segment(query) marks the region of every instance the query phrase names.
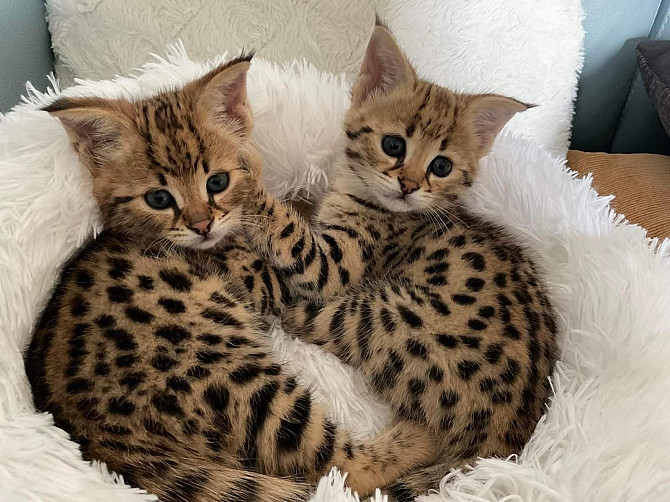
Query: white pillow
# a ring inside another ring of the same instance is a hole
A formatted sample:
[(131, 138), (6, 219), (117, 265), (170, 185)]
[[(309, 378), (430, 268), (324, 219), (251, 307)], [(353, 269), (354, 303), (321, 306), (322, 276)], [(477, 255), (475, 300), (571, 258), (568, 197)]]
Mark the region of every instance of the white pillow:
[(515, 118), (510, 125), (511, 130), (530, 137), (554, 153), (564, 155), (567, 151), (577, 85), (577, 75), (582, 66), (581, 47), (583, 36), (581, 21), (583, 14), (580, 0), (322, 0), (316, 1), (264, 0), (46, 0), (58, 77), (68, 86), (75, 77), (96, 80), (126, 74), (148, 60), (150, 53), (162, 54), (167, 45), (181, 39), (193, 59), (204, 60), (226, 51), (257, 50), (259, 55), (271, 61), (286, 63), (303, 58), (317, 68), (335, 73), (345, 72), (349, 82), (357, 75), (376, 12), (389, 26), (422, 76), (461, 91), (474, 92), (497, 92), (540, 106)]
[[(481, 460), (473, 472), (453, 474), (427, 502), (513, 501), (554, 502), (567, 500), (621, 502), (666, 500), (670, 477), (670, 293), (670, 242), (648, 241), (642, 228), (627, 224), (610, 210), (607, 198), (598, 197), (587, 179), (577, 179), (561, 162), (531, 142), (503, 134), (486, 160), (467, 201), (471, 209), (511, 230), (533, 251), (550, 287), (550, 295), (561, 316), (562, 359), (552, 381), (557, 395), (517, 462), (492, 459)], [(98, 221), (88, 178), (58, 121), (35, 108), (51, 101), (54, 96), (36, 96), (34, 101), (0, 118), (0, 501), (46, 500), (62, 502), (145, 501), (154, 499), (115, 481), (102, 465), (83, 462), (76, 445), (45, 415), (34, 411), (21, 356), (29, 341), (30, 331), (66, 257), (91, 234)], [(268, 179), (289, 181), (273, 184), (275, 193), (293, 193), (294, 184), (320, 191), (333, 166), (330, 159), (340, 147), (337, 132), (347, 102), (345, 82), (307, 67), (282, 70), (257, 60), (250, 71), (250, 95), (257, 121), (255, 140), (266, 158), (277, 161), (266, 166)], [(272, 335), (279, 355), (298, 370), (303, 381), (313, 384), (318, 398), (328, 403), (335, 420), (344, 423), (360, 437), (368, 437), (386, 421), (386, 407), (368, 394), (360, 375), (315, 347), (301, 344), (275, 330)], [(154, 63), (135, 79), (84, 83), (62, 94), (140, 97), (201, 75), (208, 69), (175, 50), (169, 61)], [(356, 502), (344, 489), (341, 475), (335, 473), (322, 480), (314, 502)], [(292, 122), (281, 115), (287, 110), (302, 120)]]

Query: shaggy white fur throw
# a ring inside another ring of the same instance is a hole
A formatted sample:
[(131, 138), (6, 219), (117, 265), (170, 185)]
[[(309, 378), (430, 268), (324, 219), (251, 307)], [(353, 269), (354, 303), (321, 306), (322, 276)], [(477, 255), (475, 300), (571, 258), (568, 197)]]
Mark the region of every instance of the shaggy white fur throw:
[(581, 68), (582, 18), (581, 0), (314, 0), (46, 0), (58, 77), (67, 86), (76, 77), (97, 80), (127, 74), (148, 60), (150, 53), (163, 54), (166, 46), (181, 39), (196, 60), (204, 60), (225, 52), (236, 53), (243, 49), (256, 49), (259, 56), (279, 64), (304, 59), (319, 69), (337, 74), (345, 72), (349, 81), (358, 74), (366, 44), (374, 24), (375, 10), (387, 22), (402, 47), (422, 75), (446, 86), (468, 92), (498, 92), (541, 106), (514, 119), (512, 128), (517, 132), (531, 137), (554, 153), (563, 155), (567, 152), (578, 73)]
[[(647, 241), (644, 229), (628, 224), (609, 209), (608, 199), (596, 196), (589, 179), (578, 179), (555, 157), (533, 143), (505, 133), (483, 163), (483, 170), (467, 201), (472, 210), (511, 229), (529, 248), (546, 274), (553, 301), (561, 316), (562, 359), (552, 381), (556, 393), (548, 413), (518, 459), (482, 459), (471, 472), (455, 472), (443, 480), (440, 490), (422, 501), (632, 502), (669, 500), (670, 488), (670, 242)], [(29, 340), (30, 330), (64, 260), (99, 225), (89, 181), (58, 122), (35, 108), (52, 100), (54, 95), (41, 95), (0, 119), (0, 501), (44, 500), (69, 502), (153, 500), (152, 496), (124, 485), (102, 465), (86, 463), (65, 433), (53, 426), (51, 416), (34, 412), (21, 356)], [(284, 69), (256, 60), (250, 73), (250, 97), (257, 123), (254, 139), (267, 161), (267, 178), (274, 193), (284, 195), (301, 191), (319, 195), (333, 174), (341, 139), (339, 122), (348, 102), (345, 82), (302, 65)], [(385, 422), (388, 410), (367, 392), (360, 375), (317, 349), (292, 340), (277, 329), (271, 332), (278, 351), (330, 406), (335, 420), (348, 424), (361, 438), (374, 434)], [(154, 62), (135, 78), (81, 84), (62, 93), (68, 95), (143, 96), (201, 75), (207, 67), (189, 61), (179, 49), (167, 61)], [(355, 498), (346, 492), (340, 473), (324, 478), (313, 500), (320, 502), (353, 502)]]

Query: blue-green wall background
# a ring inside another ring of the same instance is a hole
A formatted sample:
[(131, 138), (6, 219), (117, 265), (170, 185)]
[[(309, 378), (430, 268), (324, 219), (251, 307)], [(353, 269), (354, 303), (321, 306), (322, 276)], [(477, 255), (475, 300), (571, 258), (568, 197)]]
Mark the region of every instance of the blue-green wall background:
[(0, 112), (6, 112), (20, 101), (21, 96), (25, 94), (25, 83), (30, 80), (37, 89), (45, 90), (48, 84), (47, 75), (53, 71), (53, 60), (48, 29), (46, 21), (44, 4), (42, 0), (0, 0)]

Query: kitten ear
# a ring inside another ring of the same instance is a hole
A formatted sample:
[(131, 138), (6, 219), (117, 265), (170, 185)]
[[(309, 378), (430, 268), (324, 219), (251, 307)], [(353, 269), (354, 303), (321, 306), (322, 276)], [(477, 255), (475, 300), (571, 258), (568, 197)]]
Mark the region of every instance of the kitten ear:
[(466, 114), (471, 122), (476, 138), (479, 156), (482, 157), (489, 152), (497, 135), (514, 115), (532, 108), (535, 105), (528, 105), (514, 99), (497, 95), (480, 95), (474, 97), (468, 106)]
[(131, 105), (121, 100), (107, 100), (100, 98), (62, 98), (42, 109), (59, 119), (69, 136), (73, 146), (86, 166), (94, 173), (99, 167), (112, 160), (119, 154), (123, 144), (122, 135), (132, 130), (132, 124), (123, 111)]
[(247, 73), (249, 69), (252, 55), (238, 58), (211, 72), (203, 78), (205, 82), (205, 86), (199, 99), (199, 104), (207, 115), (217, 124), (230, 128), (243, 137), (248, 138), (253, 127), (253, 121), (251, 112), (247, 102)]
[(369, 98), (374, 92), (387, 93), (400, 85), (414, 81), (416, 75), (411, 65), (397, 44), (390, 31), (378, 22), (375, 27), (368, 44), (361, 68), (360, 74), (353, 88), (352, 95), (353, 106), (359, 106)]

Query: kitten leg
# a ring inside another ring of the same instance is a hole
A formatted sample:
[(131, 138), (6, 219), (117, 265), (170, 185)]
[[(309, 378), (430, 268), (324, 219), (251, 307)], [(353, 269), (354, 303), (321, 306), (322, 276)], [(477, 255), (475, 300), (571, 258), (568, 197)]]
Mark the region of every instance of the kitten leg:
[(369, 276), (374, 265), (376, 244), (385, 238), (377, 229), (356, 229), (337, 225), (325, 226), (318, 232), (312, 230), (309, 224), (289, 205), (276, 200), (264, 192), (260, 192), (256, 201), (255, 213), (256, 221), (248, 230), (251, 242), (286, 281), (291, 293), (298, 298), (326, 299), (338, 294), (350, 285), (360, 283), (364, 277)]

